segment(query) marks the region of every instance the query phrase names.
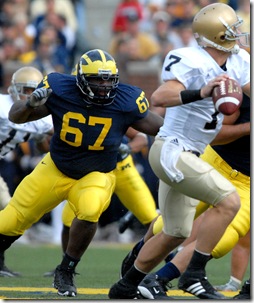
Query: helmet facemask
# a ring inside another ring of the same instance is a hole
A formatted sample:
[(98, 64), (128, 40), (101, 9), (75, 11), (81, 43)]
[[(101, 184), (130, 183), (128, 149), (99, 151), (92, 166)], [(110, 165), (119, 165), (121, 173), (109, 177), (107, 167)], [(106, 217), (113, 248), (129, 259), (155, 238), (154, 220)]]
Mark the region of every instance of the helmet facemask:
[[(77, 84), (82, 92), (86, 97), (85, 101), (91, 104), (100, 105), (104, 106), (109, 105), (113, 102), (116, 95), (116, 90), (118, 86), (119, 80), (119, 75), (111, 75), (111, 71), (99, 71), (98, 75), (93, 75), (77, 74)], [(107, 83), (100, 84), (100, 82), (104, 82), (106, 81)]]
[(240, 27), (243, 23), (243, 19), (238, 16), (237, 17), (237, 22), (231, 25), (231, 26), (224, 21), (223, 18), (219, 18), (225, 27), (226, 28), (225, 35), (225, 40), (232, 41), (238, 41), (239, 45), (243, 46), (244, 47), (249, 47), (250, 43), (250, 37), (249, 33), (241, 33), (241, 31), (237, 28)]
[(28, 98), (36, 88), (38, 84), (38, 83), (33, 84), (35, 85), (24, 83), (12, 83), (10, 87), (8, 89), (8, 93), (11, 95), (14, 102), (22, 100), (27, 102)]

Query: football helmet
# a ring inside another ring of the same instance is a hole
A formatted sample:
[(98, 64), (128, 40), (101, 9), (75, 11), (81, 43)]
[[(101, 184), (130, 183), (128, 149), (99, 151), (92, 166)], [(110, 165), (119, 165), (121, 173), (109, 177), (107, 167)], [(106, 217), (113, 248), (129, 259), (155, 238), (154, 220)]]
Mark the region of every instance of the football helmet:
[[(32, 91), (36, 89), (39, 83), (42, 81), (43, 77), (42, 73), (37, 69), (31, 66), (26, 66), (28, 67), (23, 67), (17, 70), (12, 76), (11, 83), (9, 87), (8, 88), (8, 92), (11, 96), (14, 102), (21, 100), (22, 100), (26, 101), (28, 96), (32, 93)], [(25, 100), (20, 96), (26, 96)]]
[[(111, 55), (104, 51), (99, 49), (95, 49), (89, 51), (82, 55), (77, 66), (76, 75), (77, 85), (80, 89), (83, 95), (85, 96), (84, 101), (90, 104), (100, 105), (103, 106), (111, 104), (113, 102), (116, 95), (116, 90), (118, 86), (119, 80), (118, 70), (114, 59)], [(73, 70), (71, 74), (76, 74)]]
[(237, 54), (240, 50), (238, 43), (243, 46), (248, 47), (249, 45), (249, 33), (241, 33), (238, 28), (244, 22), (241, 18), (237, 16), (235, 11), (228, 5), (223, 3), (215, 3), (206, 6), (199, 11), (196, 15), (193, 20), (192, 27), (194, 36), (200, 46), (205, 47), (209, 46), (225, 52), (229, 52)]

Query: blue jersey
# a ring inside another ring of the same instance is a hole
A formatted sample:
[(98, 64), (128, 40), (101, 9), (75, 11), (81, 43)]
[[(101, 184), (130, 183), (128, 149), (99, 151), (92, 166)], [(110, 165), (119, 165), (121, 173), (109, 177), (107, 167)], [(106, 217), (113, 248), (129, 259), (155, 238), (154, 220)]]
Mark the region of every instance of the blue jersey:
[[(213, 146), (214, 150), (233, 168), (250, 177), (250, 148), (251, 150), (250, 143), (250, 136), (244, 136), (230, 143), (223, 145)], [(244, 95), (243, 102), (240, 109), (240, 115), (235, 124), (245, 123), (250, 121), (250, 111), (251, 113), (250, 104), (250, 98)]]
[(46, 103), (47, 108), (52, 116), (54, 128), (54, 134), (51, 140), (50, 147), (51, 156), (58, 169), (70, 178), (78, 179), (93, 171), (108, 172), (116, 168), (118, 148), (127, 129), (136, 121), (143, 118), (147, 115), (149, 105), (144, 93), (140, 88), (131, 85), (119, 84), (114, 102), (107, 106), (88, 105), (84, 100), (84, 96), (80, 91), (76, 84), (76, 78), (71, 75), (67, 75), (56, 73), (51, 73), (45, 77), (39, 87), (51, 88), (53, 92), (49, 97)]

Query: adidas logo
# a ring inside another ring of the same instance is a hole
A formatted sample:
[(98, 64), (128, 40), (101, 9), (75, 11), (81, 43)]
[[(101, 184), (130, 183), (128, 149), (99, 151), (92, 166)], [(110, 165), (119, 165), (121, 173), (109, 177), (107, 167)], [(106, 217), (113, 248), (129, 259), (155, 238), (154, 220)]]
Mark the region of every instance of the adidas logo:
[(201, 283), (199, 282), (193, 284), (187, 288), (186, 289), (188, 292), (196, 296), (197, 296), (202, 293), (206, 291), (203, 287)]
[(179, 145), (178, 139), (176, 137), (174, 140), (173, 138), (170, 142), (175, 144), (178, 145)]

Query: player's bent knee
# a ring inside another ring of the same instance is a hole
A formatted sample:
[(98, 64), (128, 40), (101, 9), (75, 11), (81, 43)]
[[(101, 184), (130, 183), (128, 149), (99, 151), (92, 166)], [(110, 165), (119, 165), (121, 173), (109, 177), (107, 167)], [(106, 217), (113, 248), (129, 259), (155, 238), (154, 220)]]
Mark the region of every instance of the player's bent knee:
[(175, 225), (169, 224), (164, 224), (163, 231), (166, 235), (171, 236), (177, 238), (184, 238), (184, 239), (188, 238), (191, 234), (192, 228), (192, 224), (186, 224), (182, 226), (179, 224)]
[(230, 225), (231, 225), (234, 230), (238, 233), (239, 237), (244, 237), (248, 232), (250, 228), (250, 218), (247, 218), (243, 216), (239, 213), (241, 211), (239, 211), (233, 220)]
[(245, 211), (241, 208), (227, 228), (225, 232), (220, 240), (217, 244), (212, 253), (213, 258), (220, 258), (222, 257), (232, 250), (239, 241), (240, 238), (246, 236), (250, 228), (250, 216), (248, 211)]
[(0, 230), (0, 234), (3, 234), (7, 236), (19, 236), (23, 234), (25, 230), (29, 228), (32, 224), (27, 223), (23, 225), (22, 217), (19, 218), (19, 215), (15, 208), (9, 204), (8, 204), (4, 210), (0, 211), (0, 219), (1, 225)]
[(62, 221), (65, 226), (70, 227), (72, 222), (75, 217), (74, 211), (71, 208), (69, 203), (67, 203), (69, 202), (65, 203), (62, 213)]
[(241, 205), (240, 200), (240, 198), (237, 192), (235, 191), (216, 204), (216, 207), (221, 208), (224, 210), (222, 211), (226, 213), (225, 214), (229, 213), (233, 213), (235, 216), (239, 210)]
[(239, 240), (239, 235), (232, 225), (229, 225), (224, 234), (211, 253), (213, 257), (217, 259), (222, 257), (231, 251), (238, 242)]
[(79, 206), (77, 210), (76, 216), (79, 220), (93, 222), (98, 222), (99, 219), (101, 215), (107, 208), (110, 202), (111, 201), (102, 201), (99, 196), (93, 198), (95, 199), (84, 199), (87, 201), (91, 201), (91, 203), (89, 203), (89, 208), (87, 203), (82, 203), (82, 200), (79, 204)]

